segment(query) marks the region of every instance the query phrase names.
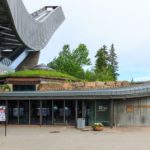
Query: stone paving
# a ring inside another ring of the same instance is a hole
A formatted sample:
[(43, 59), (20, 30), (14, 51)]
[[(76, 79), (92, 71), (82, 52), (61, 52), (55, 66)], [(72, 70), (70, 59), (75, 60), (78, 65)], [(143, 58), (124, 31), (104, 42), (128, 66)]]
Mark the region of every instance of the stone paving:
[(65, 126), (46, 126), (42, 127), (36, 126), (8, 126), (7, 137), (4, 136), (4, 127), (0, 125), (0, 150), (150, 150), (150, 127), (139, 127), (135, 128), (131, 127), (125, 128), (115, 128), (111, 129), (109, 128), (105, 128), (103, 129), (105, 130), (100, 132), (92, 131), (90, 127), (85, 129), (86, 130), (78, 130), (73, 127)]

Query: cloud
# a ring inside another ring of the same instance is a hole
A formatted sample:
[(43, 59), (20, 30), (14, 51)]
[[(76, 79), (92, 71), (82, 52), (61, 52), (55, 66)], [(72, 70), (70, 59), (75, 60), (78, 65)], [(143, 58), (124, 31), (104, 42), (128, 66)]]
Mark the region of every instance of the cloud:
[(134, 78), (134, 81), (150, 81), (150, 76), (142, 76), (144, 77), (140, 77)]

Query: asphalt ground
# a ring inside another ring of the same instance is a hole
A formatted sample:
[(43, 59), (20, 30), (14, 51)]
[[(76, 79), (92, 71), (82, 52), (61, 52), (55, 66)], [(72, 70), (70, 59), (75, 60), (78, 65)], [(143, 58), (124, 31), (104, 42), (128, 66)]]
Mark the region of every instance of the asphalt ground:
[(150, 150), (150, 127), (129, 127), (125, 128), (121, 127), (117, 128), (110, 129), (112, 128), (104, 128), (104, 130), (99, 132), (97, 131), (92, 131), (92, 127), (87, 127), (86, 129), (82, 130), (76, 129), (75, 127), (67, 126), (41, 126), (43, 127), (37, 126), (8, 126), (7, 131), (7, 135), (5, 138), (4, 126), (0, 126), (0, 150)]

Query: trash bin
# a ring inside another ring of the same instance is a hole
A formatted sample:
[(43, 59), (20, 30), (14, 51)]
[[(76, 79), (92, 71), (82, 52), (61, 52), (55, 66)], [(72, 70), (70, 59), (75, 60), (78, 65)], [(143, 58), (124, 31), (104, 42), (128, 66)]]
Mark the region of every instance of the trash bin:
[(85, 128), (85, 118), (77, 118), (77, 127), (78, 129), (82, 129)]

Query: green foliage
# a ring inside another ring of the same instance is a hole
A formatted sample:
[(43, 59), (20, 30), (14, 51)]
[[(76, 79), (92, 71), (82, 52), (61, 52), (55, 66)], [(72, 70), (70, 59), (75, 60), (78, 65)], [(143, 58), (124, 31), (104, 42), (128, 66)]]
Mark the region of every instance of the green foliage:
[(95, 57), (96, 57), (95, 72), (97, 76), (97, 80), (104, 81), (116, 81), (119, 74), (117, 73), (118, 69), (118, 63), (116, 59), (117, 59), (117, 56), (115, 52), (114, 45), (112, 44), (110, 49), (108, 53), (108, 51), (106, 46), (105, 45), (97, 51), (97, 53)]
[(100, 72), (104, 70), (106, 70), (107, 66), (108, 68), (109, 60), (109, 56), (107, 51), (107, 47), (104, 45), (103, 47), (98, 50), (96, 56), (95, 55), (96, 58), (95, 71), (99, 73)]
[(63, 49), (59, 54), (59, 56), (49, 63), (48, 66), (51, 67), (51, 68), (61, 72), (66, 73), (68, 74), (76, 77), (82, 79), (84, 78), (84, 71), (82, 67), (82, 66), (86, 65), (90, 65), (90, 59), (88, 57), (89, 53), (87, 48), (84, 44), (80, 44), (75, 50), (71, 51), (69, 45), (65, 45), (63, 48)]
[(96, 74), (98, 82), (99, 81), (113, 81), (113, 78), (111, 69), (109, 67), (107, 68), (102, 68), (104, 69), (100, 72), (97, 72)]
[(109, 56), (110, 66), (112, 72), (113, 80), (116, 81), (118, 76), (119, 76), (118, 72), (117, 74), (118, 68), (117, 56), (115, 52), (114, 46), (112, 43), (110, 50)]
[(86, 65), (90, 65), (91, 63), (89, 57), (88, 59), (89, 52), (86, 46), (87, 45), (81, 44), (72, 52), (72, 56), (74, 60), (75, 60), (77, 64), (81, 66)]
[(87, 70), (85, 73), (85, 80), (90, 81), (96, 81), (97, 79), (97, 75), (93, 70), (89, 71), (91, 70)]
[(11, 77), (45, 77), (58, 78), (62, 78), (68, 80), (74, 81), (78, 81), (80, 80), (72, 76), (65, 74), (63, 74), (63, 73), (51, 70), (50, 71), (48, 70), (22, 70), (24, 71), (20, 71), (13, 73), (1, 76), (2, 77), (8, 76)]
[(95, 56), (96, 59), (95, 68), (94, 70), (90, 70), (84, 71), (83, 66), (87, 65), (91, 65), (89, 57), (88, 59), (89, 52), (85, 44), (80, 44), (77, 48), (72, 51), (70, 50), (70, 46), (68, 45), (64, 45), (64, 46), (58, 57), (54, 58), (48, 65), (50, 67), (55, 70), (59, 71), (63, 73), (66, 73), (72, 76), (88, 81), (97, 81), (95, 80), (104, 81), (116, 81), (119, 74), (117, 73), (118, 69), (118, 67), (117, 56), (115, 52), (114, 45), (112, 44), (110, 49), (108, 51), (107, 46), (104, 45), (103, 47), (98, 50)]

